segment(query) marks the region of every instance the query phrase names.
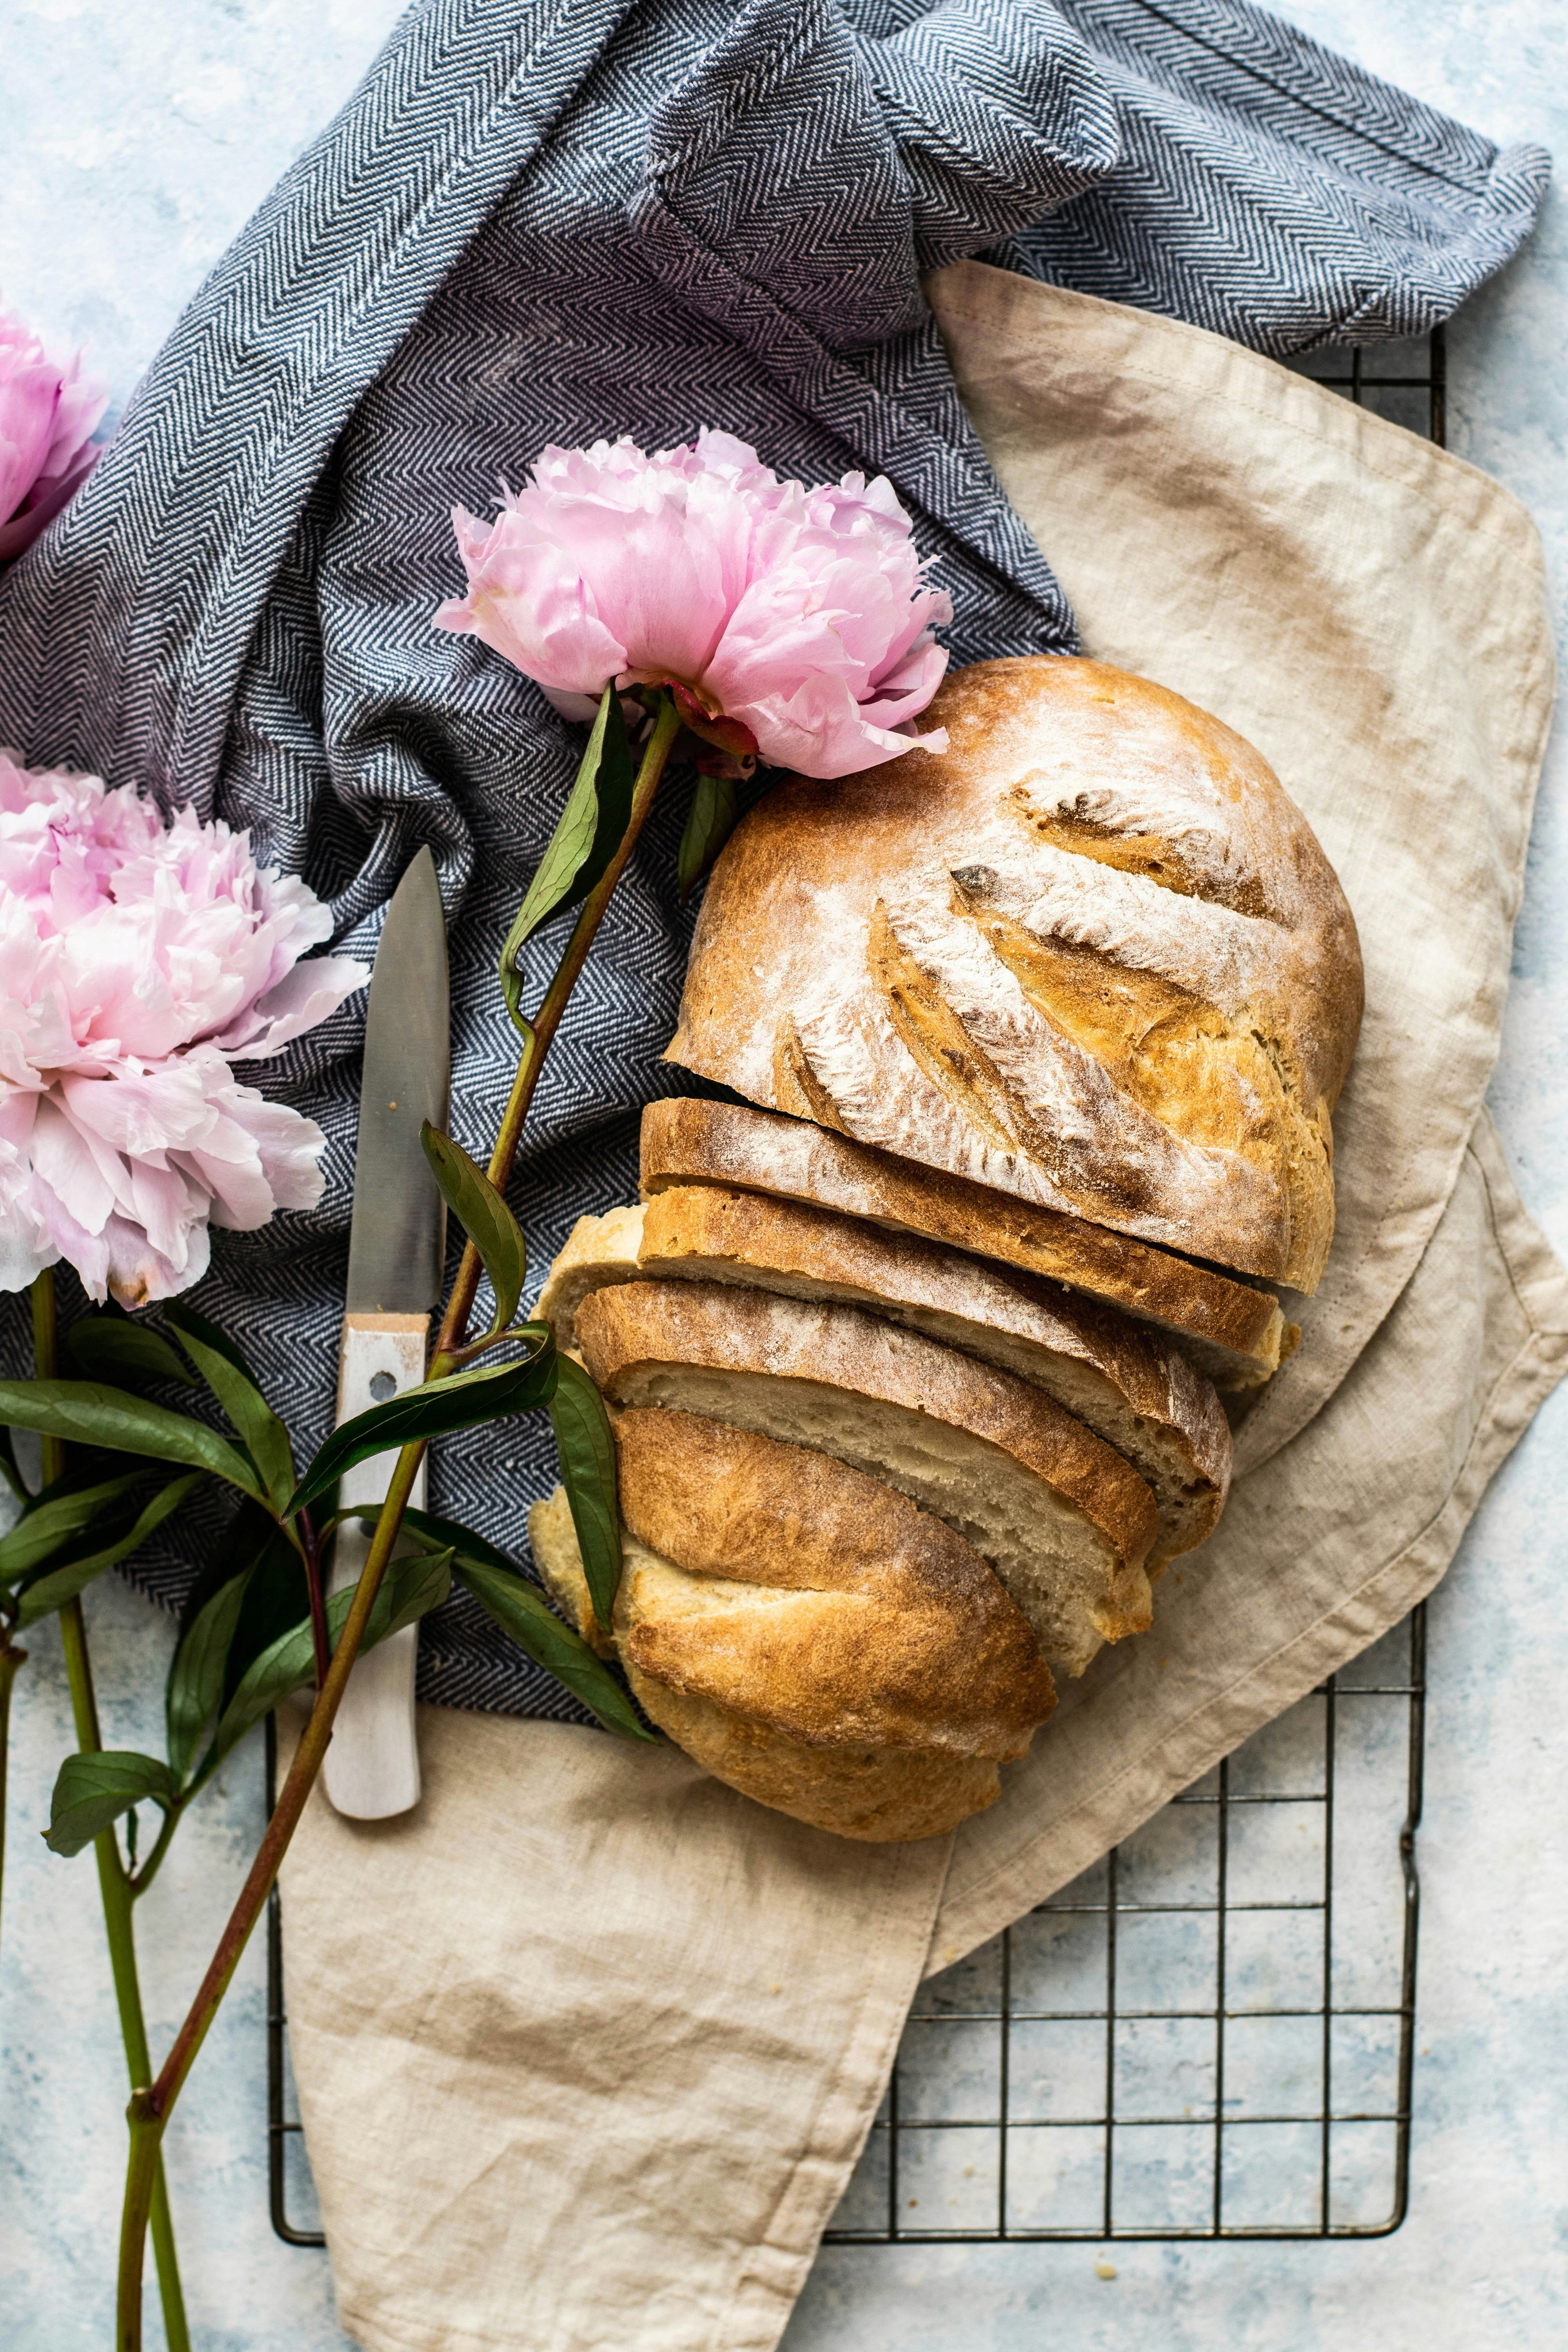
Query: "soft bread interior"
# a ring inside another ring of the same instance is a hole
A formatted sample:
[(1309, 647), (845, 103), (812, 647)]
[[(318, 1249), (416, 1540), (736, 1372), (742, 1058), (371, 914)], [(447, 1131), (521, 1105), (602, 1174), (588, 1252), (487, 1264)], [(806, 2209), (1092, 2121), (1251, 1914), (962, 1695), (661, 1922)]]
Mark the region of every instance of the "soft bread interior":
[(1081, 1675), (1104, 1640), (1145, 1629), (1150, 1620), (1147, 1578), (1139, 1576), (1143, 1601), (1124, 1611), (1107, 1606), (1107, 1593), (1124, 1580), (1124, 1565), (1106, 1536), (1044, 1482), (998, 1446), (915, 1410), (808, 1380), (671, 1362), (643, 1362), (624, 1368), (613, 1382), (615, 1402), (631, 1407), (663, 1407), (703, 1415), (831, 1454), (883, 1480), (956, 1529), (988, 1561), (1036, 1633), (1052, 1672)]
[(549, 1270), (534, 1311), (537, 1318), (551, 1324), (561, 1349), (574, 1347), (574, 1315), (583, 1297), (611, 1282), (638, 1279), (638, 1251), (645, 1212), (641, 1203), (615, 1207), (603, 1214), (580, 1216)]
[[(1141, 1383), (1150, 1407), (1142, 1411), (1118, 1382), (1080, 1354), (1035, 1336), (1059, 1323), (1071, 1342), (1071, 1321), (1045, 1312), (999, 1273), (954, 1254), (932, 1252), (934, 1276), (912, 1282), (899, 1260), (912, 1246), (826, 1212), (692, 1186), (662, 1192), (649, 1204), (580, 1219), (542, 1291), (537, 1312), (552, 1322), (563, 1348), (574, 1345), (576, 1307), (597, 1288), (649, 1277), (726, 1283), (809, 1301), (856, 1305), (1019, 1376), (1043, 1391), (1134, 1465), (1154, 1491), (1161, 1524), (1147, 1571), (1155, 1580), (1170, 1559), (1200, 1545), (1219, 1517), (1228, 1486), (1229, 1429), (1207, 1383), (1179, 1356), (1128, 1326), (1123, 1347), (1148, 1355)], [(789, 1261), (787, 1249), (741, 1243), (734, 1254), (719, 1255), (688, 1244), (683, 1230), (711, 1223), (714, 1202), (780, 1212), (780, 1219), (816, 1219), (858, 1245), (879, 1281), (823, 1278)], [(972, 1292), (972, 1314), (932, 1303), (930, 1294)]]
[[(1231, 1451), (1230, 1431), (1213, 1390), (1176, 1351), (1107, 1309), (1095, 1309), (1021, 1276), (1011, 1278), (970, 1258), (812, 1207), (694, 1187), (664, 1191), (647, 1205), (636, 1250), (643, 1275), (753, 1286), (783, 1296), (859, 1306), (1030, 1381), (1113, 1447), (1148, 1480), (1155, 1495), (1161, 1526), (1149, 1572), (1203, 1541), (1217, 1521), (1228, 1490)], [(626, 1279), (622, 1259), (603, 1260), (609, 1280)]]

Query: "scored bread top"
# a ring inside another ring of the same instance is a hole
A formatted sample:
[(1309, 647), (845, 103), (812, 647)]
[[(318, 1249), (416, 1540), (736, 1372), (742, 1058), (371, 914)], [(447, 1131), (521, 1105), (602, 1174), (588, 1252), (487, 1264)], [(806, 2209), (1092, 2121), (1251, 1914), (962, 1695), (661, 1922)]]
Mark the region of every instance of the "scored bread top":
[(748, 1097), (1046, 1208), (1311, 1292), (1319, 1281), (1333, 1228), (1331, 1116), (1354, 1051), (1363, 1006), (1361, 955), (1347, 900), (1310, 827), (1259, 752), (1218, 720), (1161, 687), (1099, 663), (1044, 656), (984, 663), (950, 674), (926, 716), (950, 733), (946, 756), (915, 750), (866, 774), (823, 783), (791, 778), (764, 798), (738, 827), (715, 866), (697, 928), (670, 1058)]
[(1124, 1458), (1036, 1387), (936, 1342), (850, 1307), (817, 1305), (729, 1286), (664, 1280), (602, 1288), (582, 1300), (575, 1332), (589, 1372), (612, 1405), (683, 1409), (802, 1443), (864, 1468), (932, 1509), (976, 1545), (1030, 1620), (1051, 1664), (1080, 1674), (1101, 1641), (1147, 1629), (1152, 1604), (1145, 1563), (1158, 1528), (1150, 1488)]
[(658, 1193), (644, 1210), (580, 1220), (548, 1279), (537, 1311), (554, 1325), (561, 1345), (572, 1345), (574, 1308), (593, 1288), (641, 1278), (720, 1280), (862, 1307), (1034, 1381), (1129, 1460), (1149, 1482), (1160, 1514), (1160, 1532), (1147, 1565), (1151, 1575), (1203, 1541), (1219, 1517), (1228, 1486), (1232, 1449), (1230, 1429), (1211, 1384), (1168, 1342), (1122, 1317), (1023, 1274), (1006, 1274), (964, 1254), (800, 1202), (707, 1186), (685, 1186)]
[(640, 1409), (613, 1418), (622, 1517), (636, 1539), (671, 1566), (662, 1575), (645, 1574), (629, 1590), (625, 1627), (616, 1627), (623, 1655), (644, 1673), (812, 1744), (943, 1749), (1000, 1758), (1020, 1755), (1055, 1702), (1052, 1685), (1033, 1632), (981, 1556), (948, 1526), (871, 1476), (823, 1454), (681, 1411)]
[(793, 1117), (699, 1099), (669, 1099), (648, 1105), (642, 1119), (641, 1190), (650, 1199), (674, 1186), (714, 1185), (813, 1203), (1047, 1277), (1177, 1335), (1191, 1360), (1223, 1389), (1249, 1388), (1269, 1378), (1280, 1362), (1286, 1328), (1273, 1296), (1082, 1219), (1033, 1208), (978, 1183), (939, 1173)]

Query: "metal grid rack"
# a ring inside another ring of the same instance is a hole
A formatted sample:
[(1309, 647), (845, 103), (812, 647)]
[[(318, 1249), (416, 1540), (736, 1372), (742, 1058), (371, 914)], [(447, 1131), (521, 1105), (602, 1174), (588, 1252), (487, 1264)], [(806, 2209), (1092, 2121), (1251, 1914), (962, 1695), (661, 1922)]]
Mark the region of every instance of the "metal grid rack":
[(1414, 1843), (1421, 1808), (1426, 1623), (1420, 1608), (1384, 1643), (1261, 1732), (1079, 1880), (922, 1990), (906, 2026), (888, 2096), (828, 2238), (829, 2242), (1381, 2236), (1399, 2227), (1407, 2207), (1418, 1897)]
[[(1376, 2237), (1398, 2229), (1408, 2203), (1418, 1905), (1415, 1843), (1422, 1802), (1426, 1611), (1418, 1607), (1402, 1627), (1249, 1741), (1077, 1882), (921, 1990), (906, 2027), (889, 2091), (826, 2242), (834, 2244)], [(292, 2246), (323, 2246), (289, 2076), (280, 1904), (275, 1889), (267, 1913), (268, 2189), (273, 2231)], [(1380, 350), (1314, 353), (1297, 371), (1444, 446), (1446, 370), (1442, 331)], [(268, 1810), (275, 1754), (268, 1720)]]

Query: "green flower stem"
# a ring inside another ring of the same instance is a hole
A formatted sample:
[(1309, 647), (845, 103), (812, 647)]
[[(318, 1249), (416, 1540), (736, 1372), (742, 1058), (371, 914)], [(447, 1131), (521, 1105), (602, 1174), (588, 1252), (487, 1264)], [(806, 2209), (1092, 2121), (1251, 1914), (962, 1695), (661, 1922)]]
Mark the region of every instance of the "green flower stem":
[[(151, 2063), (135, 1956), (131, 1911), (133, 1895), (112, 1826), (93, 1842), (124, 2053), (132, 2089), (149, 2080)], [(190, 2346), (166, 2184), (158, 2151), (150, 2185), (149, 2211), (169, 2352), (189, 2352)], [(64, 1603), (58, 1613), (78, 1752), (99, 1753), (102, 1744), (80, 1597)], [(47, 1269), (35, 1279), (32, 1294), (36, 1376), (42, 1380), (57, 1377), (57, 1330), (53, 1275)], [(67, 1450), (61, 1441), (47, 1438), (42, 1442), (42, 1474), (46, 1487), (65, 1472)]]
[[(528, 1024), (514, 1084), (486, 1171), (491, 1182), (505, 1192), (534, 1092), (559, 1023), (608, 906), (643, 826), (683, 721), (668, 689), (662, 691), (634, 785), (627, 826), (619, 847), (597, 885), (585, 899), (564, 953), (532, 1023)], [(455, 1351), (462, 1347), (483, 1268), (477, 1249), (467, 1242), (438, 1339), (430, 1377), (441, 1377), (455, 1368)]]
[(7, 1629), (0, 1626), (0, 1892), (3, 1892), (5, 1835), (9, 1719), (12, 1685), (28, 1654), (10, 1642)]
[[(143, 2242), (156, 2185), (158, 2147), (163, 2130), (267, 1900), (322, 1764), (333, 1722), (427, 1447), (423, 1440), (402, 1448), (349, 1613), (257, 1853), (193, 2002), (157, 2079), (148, 2089), (135, 2089), (128, 2112), (131, 2139), (121, 2231), (117, 2352), (140, 2352)], [(612, 896), (642, 830), (682, 722), (668, 693), (664, 693), (635, 782), (628, 826), (615, 856), (587, 898), (526, 1041), (488, 1171), (491, 1181), (504, 1189), (544, 1061)], [(441, 1379), (455, 1369), (483, 1266), (472, 1243), (465, 1246), (428, 1377)]]

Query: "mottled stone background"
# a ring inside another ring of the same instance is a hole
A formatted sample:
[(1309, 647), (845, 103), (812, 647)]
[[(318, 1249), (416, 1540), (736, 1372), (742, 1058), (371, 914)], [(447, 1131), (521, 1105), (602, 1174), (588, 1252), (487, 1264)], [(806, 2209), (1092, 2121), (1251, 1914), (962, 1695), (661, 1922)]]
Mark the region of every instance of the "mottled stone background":
[[(1118, 2245), (1109, 2280), (1086, 2245), (827, 2250), (787, 2336), (786, 2352), (1545, 2352), (1568, 2341), (1564, 2063), (1568, 2056), (1568, 1904), (1564, 1879), (1563, 1506), (1568, 1500), (1568, 1392), (1559, 1392), (1495, 1486), (1432, 1609), (1413, 2204), (1409, 2221), (1391, 2239), (1362, 2244)], [(186, 299), (278, 173), (340, 102), (395, 16), (394, 0), (6, 0), (0, 7), (0, 297), (59, 338), (88, 340), (120, 404)], [(57, 1862), (36, 1841), (57, 1759), (71, 1743), (57, 1633), (46, 1626), (18, 1692), (5, 1942), (0, 1954), (0, 2333), (9, 2352), (97, 2352), (110, 2341), (124, 2095), (89, 1861)], [(341, 2346), (325, 2256), (286, 2250), (271, 2236), (265, 2210), (262, 1955), (256, 1945), (202, 2057), (167, 2145), (195, 2342), (209, 2352), (326, 2352)], [(1557, 197), (1531, 248), (1460, 316), (1450, 335), (1450, 446), (1516, 490), (1543, 527), (1563, 614), (1568, 561), (1568, 238)], [(1282, 12), (1370, 67), (1500, 139), (1533, 138), (1568, 153), (1568, 13), (1557, 0), (1298, 0)], [(1568, 1254), (1568, 859), (1561, 734), (1542, 793), (1493, 1109), (1529, 1204)], [(251, 1741), (183, 1830), (140, 1922), (155, 2042), (173, 2029), (261, 1827), (260, 1748)], [(89, 1610), (109, 1744), (153, 1746), (170, 1628), (111, 1579), (92, 1591)]]

